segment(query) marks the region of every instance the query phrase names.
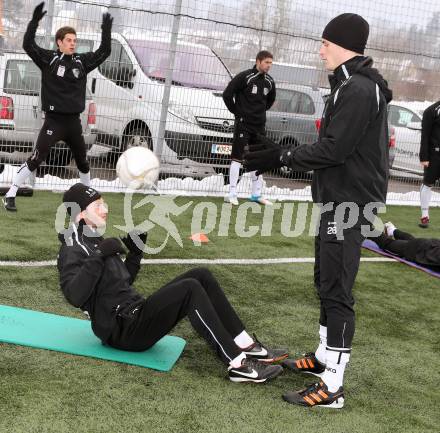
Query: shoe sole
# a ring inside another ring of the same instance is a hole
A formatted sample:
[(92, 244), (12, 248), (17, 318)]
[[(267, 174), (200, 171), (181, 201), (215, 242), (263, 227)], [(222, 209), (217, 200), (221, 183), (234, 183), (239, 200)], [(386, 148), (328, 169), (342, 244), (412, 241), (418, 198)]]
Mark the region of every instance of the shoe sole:
[(277, 369), (277, 370), (267, 377), (262, 379), (254, 379), (246, 377), (229, 377), (229, 380), (236, 383), (250, 382), (257, 383), (263, 383), (270, 380), (274, 379), (283, 372), (283, 369)]
[(306, 408), (313, 408), (317, 407), (329, 409), (342, 409), (344, 406), (344, 399), (339, 398), (335, 401), (331, 403), (326, 405), (322, 404), (316, 404), (313, 406), (306, 405), (301, 403), (289, 401), (283, 395), (282, 397), (284, 401), (285, 401), (290, 404), (300, 406)]

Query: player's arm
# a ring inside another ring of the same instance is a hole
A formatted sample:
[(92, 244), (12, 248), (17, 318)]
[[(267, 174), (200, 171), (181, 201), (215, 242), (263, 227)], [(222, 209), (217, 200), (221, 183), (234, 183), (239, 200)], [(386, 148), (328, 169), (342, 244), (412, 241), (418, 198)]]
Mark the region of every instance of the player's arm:
[(323, 137), (313, 145), (301, 145), (293, 149), (287, 150), (281, 155), (281, 162), (285, 165), (297, 171), (306, 171), (320, 169), (343, 164), (348, 157), (354, 152), (362, 138), (365, 134), (368, 127), (371, 114), (372, 99), (365, 89), (357, 87), (347, 87), (344, 92), (340, 92), (332, 117)]
[(46, 63), (50, 62), (53, 52), (49, 50), (46, 50), (38, 46), (35, 41), (35, 37), (39, 22), (44, 16), (48, 11), (43, 11), (44, 1), (34, 8), (33, 16), (27, 27), (26, 31), (23, 38), (23, 49), (35, 63), (38, 67), (42, 68)]
[(103, 18), (101, 27), (102, 31), (101, 40), (101, 44), (95, 52), (90, 52), (79, 55), (84, 66), (86, 73), (90, 72), (101, 64), (107, 59), (111, 52), (111, 31), (113, 19), (109, 13), (103, 14)]
[(140, 263), (143, 256), (143, 251), (145, 247), (147, 239), (147, 233), (135, 230), (129, 233), (128, 233), (126, 237), (120, 238), (129, 251), (124, 262), (127, 269), (130, 275), (130, 285), (134, 282), (137, 276), (140, 269)]
[(419, 156), (420, 162), (429, 162), (430, 156), (430, 141), (433, 127), (434, 123), (434, 106), (430, 106), (424, 111), (422, 119), (421, 143)]
[(101, 255), (92, 255), (88, 256), (79, 246), (75, 245), (71, 246), (63, 245), (60, 250), (57, 266), (59, 271), (60, 285), (63, 293), (69, 303), (78, 308), (85, 304), (93, 292), (102, 274), (104, 267), (104, 257)]
[(272, 88), (268, 95), (267, 100), (266, 106), (266, 110), (269, 110), (273, 105), (276, 99), (276, 88), (275, 83), (272, 79)]
[(223, 93), (223, 99), (225, 104), (228, 109), (232, 114), (236, 114), (236, 110), (235, 97), (236, 93), (243, 89), (246, 86), (244, 85), (245, 79), (245, 71), (236, 75), (229, 83)]
[(371, 110), (371, 99), (366, 91), (360, 88), (346, 88), (344, 92), (340, 92), (331, 120), (325, 131), (325, 135), (314, 144), (295, 147), (281, 148), (278, 144), (267, 138), (259, 137), (259, 143), (249, 145), (250, 151), (244, 154), (244, 165), (248, 171), (256, 170), (260, 173), (284, 166), (291, 168), (297, 171), (307, 171), (340, 165), (354, 152), (359, 142), (368, 128)]

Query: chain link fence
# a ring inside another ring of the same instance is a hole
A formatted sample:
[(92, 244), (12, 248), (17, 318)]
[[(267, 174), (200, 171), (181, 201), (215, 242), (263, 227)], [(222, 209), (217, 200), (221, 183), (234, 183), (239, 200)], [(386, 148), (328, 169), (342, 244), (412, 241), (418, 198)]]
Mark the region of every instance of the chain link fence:
[[(419, 161), (421, 119), (424, 109), (438, 99), (440, 94), (440, 6), (436, 1), (384, 0), (370, 4), (360, 1), (352, 1), (349, 6), (341, 0), (299, 2), (283, 0), (224, 1), (204, 0), (173, 0), (161, 1), (111, 0), (82, 1), (48, 0), (45, 7), (49, 12), (41, 22), (37, 34), (37, 43), (44, 48), (55, 48), (54, 35), (59, 26), (72, 25), (78, 32), (77, 52), (94, 51), (100, 45), (102, 13), (109, 11), (114, 18), (111, 55), (101, 66), (89, 74), (86, 109), (81, 118), (91, 166), (92, 184), (100, 190), (122, 191), (124, 187), (116, 178), (115, 165), (120, 153), (132, 146), (147, 146), (160, 156), (162, 169), (158, 187), (160, 192), (201, 195), (225, 195), (228, 190), (230, 155), (234, 119), (223, 103), (222, 92), (233, 75), (253, 66), (258, 50), (267, 49), (275, 55), (271, 73), (277, 83), (277, 100), (267, 115), (266, 133), (283, 146), (314, 142), (317, 138), (324, 97), (328, 92), (328, 78), (318, 54), (322, 29), (331, 18), (343, 12), (357, 12), (370, 22), (370, 36), (366, 54), (372, 56), (376, 66), (388, 81), (395, 95), (389, 107), (391, 177), (389, 187), (388, 203), (418, 204), (422, 170)], [(2, 0), (1, 5), (0, 105), (0, 187), (8, 188), (18, 167), (31, 153), (44, 116), (40, 108), (40, 71), (21, 48), (24, 33), (38, 0)], [(46, 163), (39, 168), (28, 186), (40, 189), (62, 189), (78, 180), (78, 173), (67, 143), (59, 142), (51, 151)], [(270, 198), (310, 200), (311, 174), (281, 170), (265, 174), (264, 195)], [(240, 196), (250, 195), (250, 177), (243, 173), (237, 189)], [(438, 189), (433, 194), (433, 204), (440, 204)]]

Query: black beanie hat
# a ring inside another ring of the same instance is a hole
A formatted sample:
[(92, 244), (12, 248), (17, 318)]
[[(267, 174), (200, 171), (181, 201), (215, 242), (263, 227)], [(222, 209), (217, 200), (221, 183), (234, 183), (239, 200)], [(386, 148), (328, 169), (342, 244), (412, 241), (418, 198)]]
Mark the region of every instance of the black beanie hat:
[[(63, 198), (63, 202), (67, 208), (67, 212), (73, 217), (75, 217), (80, 212), (86, 209), (89, 204), (97, 200), (101, 197), (100, 193), (94, 189), (85, 185), (81, 183), (77, 183), (64, 193)], [(80, 210), (78, 213), (78, 209), (75, 210), (75, 207), (70, 204), (74, 203), (78, 204)]]
[(363, 55), (369, 35), (369, 25), (367, 21), (359, 15), (351, 13), (344, 13), (334, 18), (328, 23), (323, 32), (322, 38), (327, 40), (349, 50)]

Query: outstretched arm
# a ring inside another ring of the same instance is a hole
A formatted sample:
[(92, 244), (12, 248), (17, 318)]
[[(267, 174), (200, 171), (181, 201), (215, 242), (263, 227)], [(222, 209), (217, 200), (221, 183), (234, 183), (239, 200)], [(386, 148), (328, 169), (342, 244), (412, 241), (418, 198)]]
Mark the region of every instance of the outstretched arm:
[(42, 68), (45, 63), (49, 63), (51, 59), (52, 55), (52, 51), (47, 50), (43, 49), (36, 44), (35, 39), (36, 30), (37, 30), (39, 22), (44, 16), (48, 11), (43, 11), (44, 5), (44, 1), (34, 8), (33, 16), (27, 27), (23, 40), (23, 48), (25, 51), (38, 67)]
[(98, 49), (94, 52), (85, 53), (80, 55), (81, 60), (85, 68), (87, 74), (104, 62), (111, 53), (111, 31), (113, 19), (109, 13), (103, 14), (103, 18), (101, 27), (102, 31), (101, 39), (101, 43)]

